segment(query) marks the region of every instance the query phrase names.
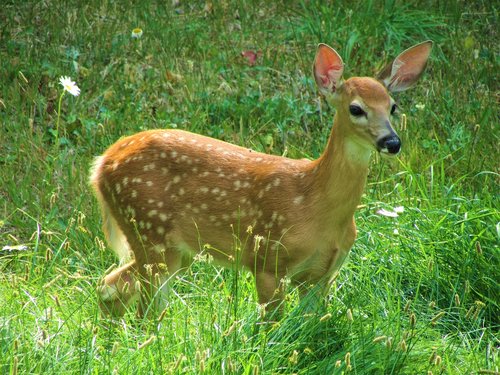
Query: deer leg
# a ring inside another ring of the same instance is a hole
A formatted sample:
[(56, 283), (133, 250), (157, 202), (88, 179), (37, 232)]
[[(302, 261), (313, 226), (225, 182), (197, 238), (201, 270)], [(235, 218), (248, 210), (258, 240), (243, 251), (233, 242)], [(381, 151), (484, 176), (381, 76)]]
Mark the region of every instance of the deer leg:
[(117, 317), (123, 316), (129, 306), (138, 299), (138, 293), (136, 281), (138, 280), (138, 272), (135, 259), (112, 272), (104, 277), (101, 284), (98, 288), (99, 305), (101, 310), (105, 315), (109, 315)]
[(282, 314), (283, 302), (285, 294), (284, 286), (282, 282), (282, 278), (275, 274), (263, 271), (255, 274), (255, 279), (259, 302), (264, 307), (265, 311), (270, 313), (270, 316), (266, 317), (266, 319), (278, 317)]
[(148, 252), (148, 263), (142, 263), (140, 268), (141, 280), (141, 288), (140, 299), (138, 309), (138, 316), (143, 317), (160, 313), (166, 306), (168, 302), (168, 296), (170, 288), (170, 279), (184, 266), (182, 254), (176, 248), (159, 248), (157, 245), (153, 250)]

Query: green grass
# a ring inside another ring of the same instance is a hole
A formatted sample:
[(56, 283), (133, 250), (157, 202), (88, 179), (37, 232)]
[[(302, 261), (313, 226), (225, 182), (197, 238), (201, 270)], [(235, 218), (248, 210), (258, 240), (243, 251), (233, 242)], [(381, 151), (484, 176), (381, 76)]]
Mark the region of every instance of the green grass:
[[(208, 13), (202, 1), (183, 2), (176, 8), (169, 2), (50, 1), (3, 1), (0, 13), (0, 328), (0, 373), (73, 373), (342, 374), (457, 374), (498, 373), (500, 271), (499, 234), (498, 11), (493, 2), (432, 1), (338, 2), (215, 2)], [(401, 50), (428, 38), (436, 42), (428, 69), (418, 86), (397, 98), (409, 124), (400, 132), (404, 145), (398, 161), (390, 163), (374, 158), (362, 207), (356, 214), (359, 236), (322, 310), (307, 313), (292, 289), (287, 298), (284, 318), (275, 325), (261, 323), (252, 277), (244, 271), (226, 270), (200, 260), (174, 282), (169, 305), (162, 321), (136, 321), (131, 313), (118, 323), (100, 318), (95, 293), (99, 278), (116, 259), (103, 243), (99, 212), (86, 180), (92, 158), (122, 136), (150, 128), (182, 128), (271, 153), (297, 157), (317, 157), (326, 143), (334, 111), (319, 101), (311, 70), (317, 42), (327, 42), (339, 51), (347, 65), (346, 75), (372, 75)], [(62, 90), (57, 81), (61, 75), (70, 75), (82, 89), (80, 97), (63, 96), (59, 135), (56, 131), (58, 101)], [(388, 218), (375, 214), (379, 208), (405, 207), (399, 218)], [(262, 51), (255, 66), (249, 66), (240, 54), (247, 50)], [(141, 40), (131, 40), (130, 33), (136, 26), (145, 30)]]

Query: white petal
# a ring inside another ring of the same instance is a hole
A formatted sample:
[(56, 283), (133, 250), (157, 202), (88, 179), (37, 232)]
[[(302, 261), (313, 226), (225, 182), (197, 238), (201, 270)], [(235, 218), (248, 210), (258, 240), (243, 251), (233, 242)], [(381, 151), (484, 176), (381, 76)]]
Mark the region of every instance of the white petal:
[(399, 216), (397, 212), (390, 211), (383, 209), (379, 209), (376, 213), (380, 215), (388, 217), (392, 217), (394, 218)]

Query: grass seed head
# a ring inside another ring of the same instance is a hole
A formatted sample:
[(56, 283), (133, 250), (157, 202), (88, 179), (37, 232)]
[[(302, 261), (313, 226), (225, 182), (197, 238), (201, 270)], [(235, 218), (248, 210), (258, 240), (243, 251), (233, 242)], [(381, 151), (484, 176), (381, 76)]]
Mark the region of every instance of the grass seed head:
[(346, 313), (347, 320), (350, 322), (353, 322), (353, 317), (352, 310), (350, 309), (348, 309)]
[(440, 366), (442, 362), (442, 357), (438, 355), (437, 354), (434, 362), (435, 367), (436, 366)]
[(438, 320), (442, 318), (445, 314), (445, 313), (446, 312), (442, 311), (440, 312), (434, 316), (431, 320), (431, 324), (434, 325), (436, 324)]
[(163, 320), (166, 315), (167, 311), (167, 308), (163, 309), (159, 316), (157, 320), (159, 324), (162, 320)]
[(18, 373), (18, 358), (16, 355), (13, 359), (11, 370), (11, 375), (17, 375)]
[(376, 343), (387, 340), (387, 336), (383, 335), (384, 336), (379, 336), (374, 338), (372, 342), (375, 343)]
[(405, 313), (408, 313), (410, 309), (412, 301), (410, 298), (405, 305), (404, 310)]
[(410, 326), (410, 328), (414, 328), (416, 324), (416, 316), (413, 312), (410, 316), (409, 320)]
[(330, 320), (332, 316), (332, 314), (330, 313), (328, 313), (324, 315), (319, 319), (320, 322), (324, 322)]
[(402, 352), (407, 352), (408, 349), (406, 341), (404, 339), (399, 343), (399, 347)]
[(148, 346), (155, 341), (156, 337), (157, 336), (153, 335), (150, 337), (145, 341), (141, 344), (138, 344), (138, 350), (140, 350)]

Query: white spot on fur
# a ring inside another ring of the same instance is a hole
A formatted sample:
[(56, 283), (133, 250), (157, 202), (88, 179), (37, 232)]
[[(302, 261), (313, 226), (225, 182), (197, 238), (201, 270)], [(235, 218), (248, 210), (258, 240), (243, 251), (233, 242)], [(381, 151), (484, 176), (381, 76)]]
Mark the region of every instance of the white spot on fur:
[(298, 205), (303, 202), (304, 198), (304, 196), (300, 195), (302, 196), (298, 196), (294, 198), (293, 203), (297, 205)]
[(174, 184), (179, 183), (181, 181), (181, 177), (177, 175), (178, 176), (174, 176), (173, 180), (172, 180)]

